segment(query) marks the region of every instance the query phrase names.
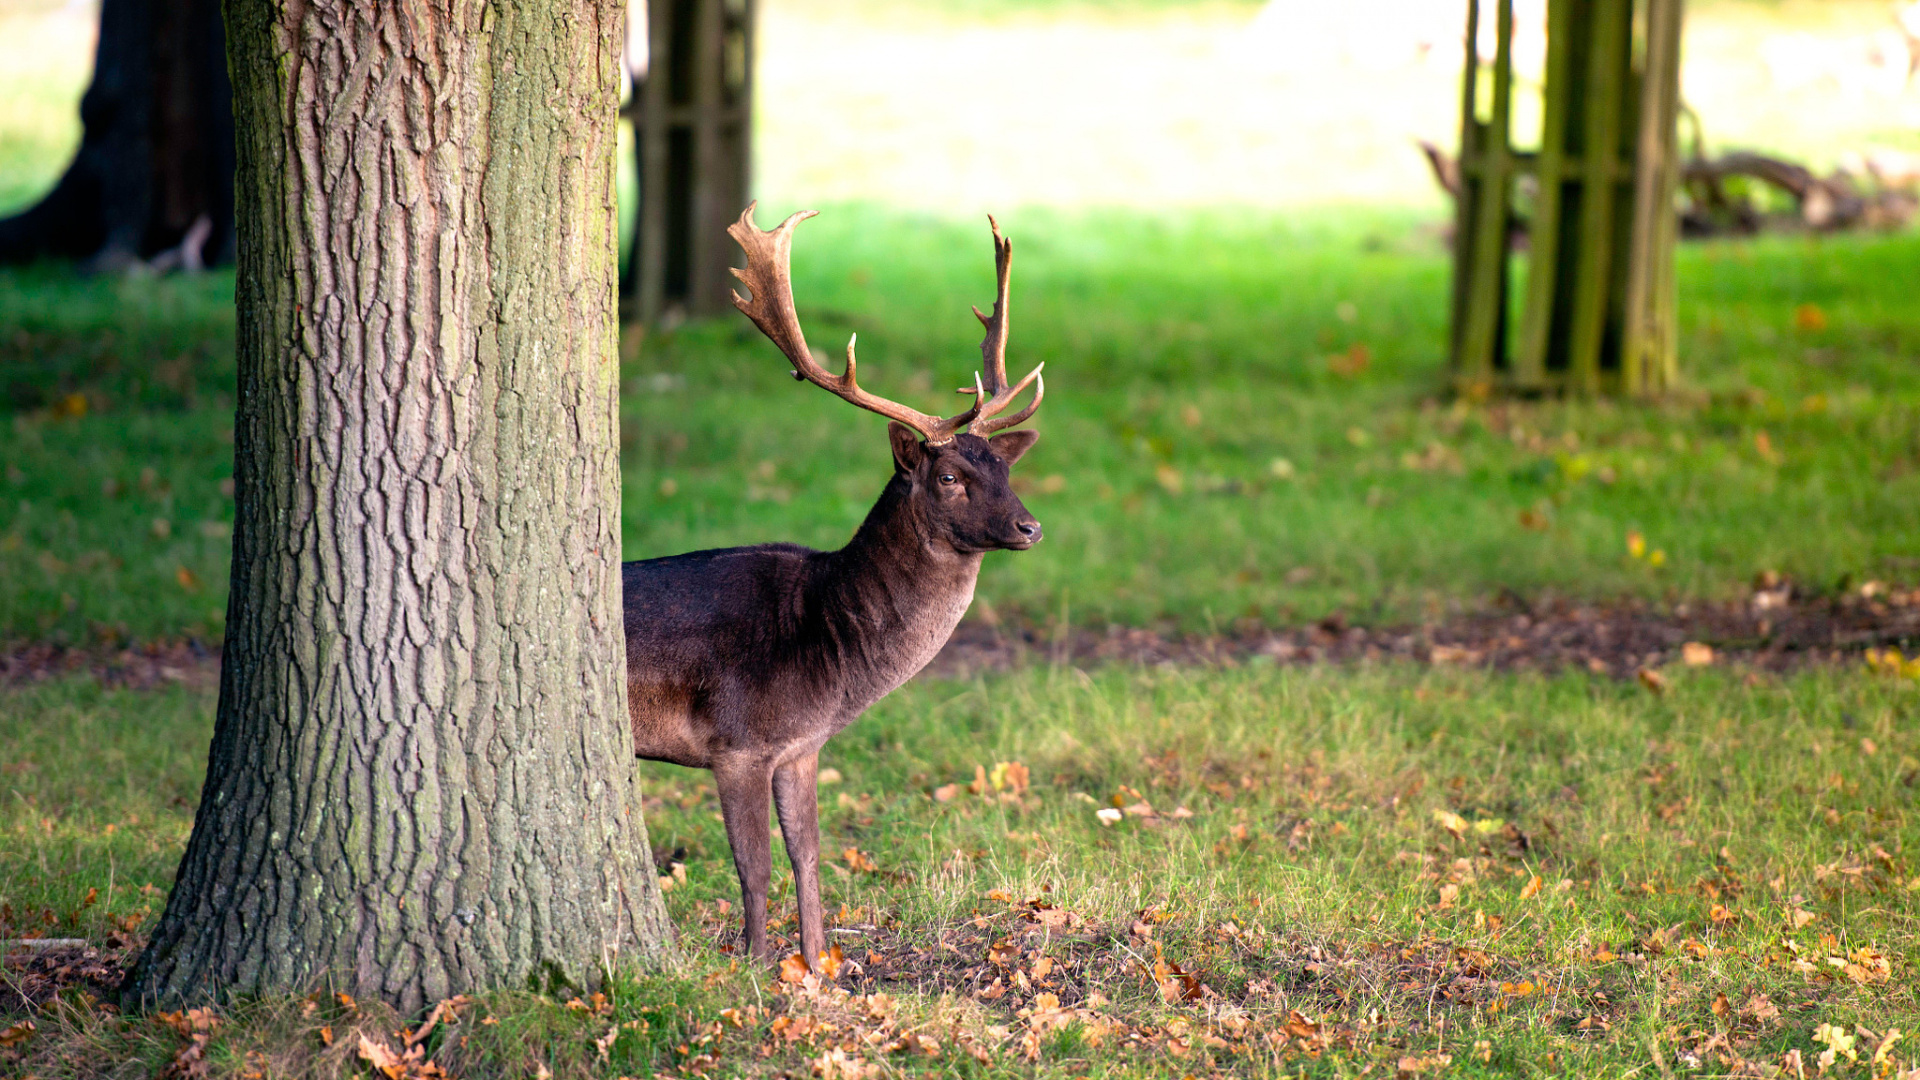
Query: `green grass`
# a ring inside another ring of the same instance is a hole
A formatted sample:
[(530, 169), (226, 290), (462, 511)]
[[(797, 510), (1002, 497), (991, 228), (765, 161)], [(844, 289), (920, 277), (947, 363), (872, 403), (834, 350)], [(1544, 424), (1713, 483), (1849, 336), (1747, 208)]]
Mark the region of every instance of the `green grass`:
[[(1725, 670), (1673, 670), (1666, 695), (1580, 673), (1546, 679), (1388, 666), (1355, 669), (1101, 670), (1037, 668), (969, 683), (915, 682), (882, 703), (822, 756), (844, 779), (822, 789), (827, 908), (867, 933), (836, 936), (854, 957), (919, 947), (947, 959), (955, 997), (889, 984), (901, 1016), (917, 1018), (948, 1047), (943, 1058), (887, 1057), (908, 1072), (1067, 1076), (1196, 1073), (1355, 1075), (1365, 1066), (1448, 1053), (1456, 1075), (1622, 1075), (1691, 1052), (1775, 1063), (1796, 1047), (1812, 1066), (1816, 1026), (1919, 1029), (1920, 883), (1911, 787), (1920, 764), (1916, 685), (1849, 669), (1747, 681)], [(111, 692), (73, 681), (0, 692), (0, 756), (10, 797), (0, 813), (0, 893), (13, 933), (100, 935), (151, 920), (188, 830), (212, 705), (211, 691)], [(790, 995), (719, 950), (738, 896), (710, 782), (699, 772), (648, 766), (649, 822), (656, 849), (683, 849), (685, 879), (667, 893), (684, 954), (661, 977), (619, 982), (604, 1018), (525, 993), (485, 996), (473, 1014), (501, 1022), (460, 1028), (479, 1042), (442, 1047), (464, 1076), (512, 1075), (541, 1058), (560, 1076), (594, 1074), (592, 1039), (627, 1019), (654, 1018), (616, 1041), (615, 1073), (673, 1068), (724, 1008), (758, 1001), (790, 1016), (843, 1014), (849, 1004)], [(42, 1015), (43, 1032), (16, 1067), (44, 1076), (105, 1074), (73, 1057), (91, 1051), (163, 1061), (180, 1044), (156, 1023), (71, 1009)], [(224, 1076), (244, 1070), (249, 1047), (327, 1076), (316, 1029), (382, 1022), (293, 1002), (260, 1002), (229, 1012), (217, 1046)], [(762, 1010), (716, 1039), (719, 1075), (803, 1072), (839, 1038), (783, 1042)], [(964, 990), (1031, 967), (1041, 953), (1056, 959), (1050, 991), (1072, 1006), (1096, 992), (1109, 1002), (1037, 1042), (1037, 1063), (1022, 1060), (1036, 984), (985, 1003)], [(1169, 1005), (1137, 963), (1157, 950), (1205, 986), (1198, 1004)], [(1004, 761), (1028, 766), (1031, 789), (930, 797)], [(1338, 1035), (1319, 1057), (1269, 1041), (1292, 1009)], [(1058, 939), (1017, 932), (1036, 897), (1069, 913)], [(1103, 826), (1095, 809), (1146, 802), (1157, 812)], [(982, 952), (1004, 938), (1022, 943), (1015, 965), (994, 968)], [(786, 919), (793, 894), (781, 862), (772, 913)], [(987, 1064), (968, 1064), (955, 1031), (991, 1049)]]
[[(1684, 393), (1654, 406), (1578, 401), (1459, 403), (1443, 396), (1445, 258), (1427, 223), (1411, 215), (1346, 210), (1303, 223), (1288, 215), (1181, 212), (1120, 218), (1028, 210), (1004, 222), (1018, 245), (1012, 365), (1048, 364), (1049, 396), (1036, 424), (1046, 435), (1019, 473), (1049, 539), (1035, 552), (989, 559), (977, 611), (1034, 622), (1165, 624), (1189, 632), (1310, 619), (1338, 610), (1360, 620), (1412, 620), (1504, 590), (1592, 597), (1732, 594), (1763, 568), (1824, 588), (1849, 580), (1912, 578), (1920, 557), (1920, 392), (1914, 381), (1920, 236), (1690, 245), (1681, 255)], [(233, 364), (229, 276), (106, 283), (43, 271), (0, 271), (0, 384), (13, 408), (0, 426), (0, 637), (68, 640), (220, 635), (224, 598)], [(837, 547), (862, 517), (889, 471), (881, 421), (785, 377), (783, 362), (743, 319), (728, 318), (646, 338), (624, 370), (625, 557), (777, 539)], [(814, 344), (837, 354), (849, 331), (861, 334), (863, 384), (925, 409), (950, 408), (979, 355), (968, 303), (991, 300), (990, 254), (982, 225), (845, 205), (806, 223), (796, 244), (796, 296)], [(1658, 569), (1625, 554), (1629, 530), (1666, 555)], [(1350, 378), (1329, 365), (1359, 346), (1370, 364)], [(1818, 307), (1825, 329), (1799, 329), (1804, 305)]]

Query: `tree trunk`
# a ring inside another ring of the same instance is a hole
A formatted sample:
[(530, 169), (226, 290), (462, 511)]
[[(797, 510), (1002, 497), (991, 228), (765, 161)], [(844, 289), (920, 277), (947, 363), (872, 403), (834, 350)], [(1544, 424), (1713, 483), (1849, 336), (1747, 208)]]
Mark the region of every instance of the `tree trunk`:
[(219, 0), (102, 0), (93, 79), (81, 102), (83, 137), (79, 152), (55, 188), (37, 205), (0, 223), (0, 264), (46, 258), (92, 259), (105, 264), (151, 258), (171, 250), (178, 262), (222, 261), (231, 257), (233, 209), (233, 124)]
[(614, 144), (622, 6), (619, 0), (228, 0), (240, 156), (235, 540), (222, 688), (202, 804), (166, 910), (128, 985), (145, 1004), (333, 987), (414, 1009), (447, 995), (494, 985), (589, 985), (602, 965), (656, 953), (669, 934), (646, 841), (625, 704), (619, 562)]

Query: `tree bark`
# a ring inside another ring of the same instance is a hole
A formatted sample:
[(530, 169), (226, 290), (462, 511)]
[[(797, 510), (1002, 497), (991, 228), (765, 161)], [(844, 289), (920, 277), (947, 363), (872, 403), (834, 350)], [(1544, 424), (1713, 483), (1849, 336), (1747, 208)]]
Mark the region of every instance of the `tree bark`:
[(239, 144), (238, 368), (235, 550), (221, 691), (204, 795), (168, 906), (128, 985), (133, 999), (152, 1004), (329, 986), (414, 1009), (451, 994), (497, 985), (589, 985), (603, 965), (655, 954), (669, 934), (647, 845), (626, 712), (620, 591), (614, 136), (622, 10), (620, 0), (227, 0)]
[(0, 264), (46, 258), (92, 259), (104, 264), (151, 258), (171, 250), (176, 261), (193, 264), (231, 259), (233, 208), (233, 124), (219, 0), (102, 0), (93, 79), (81, 102), (83, 140), (73, 162), (43, 201), (0, 223)]

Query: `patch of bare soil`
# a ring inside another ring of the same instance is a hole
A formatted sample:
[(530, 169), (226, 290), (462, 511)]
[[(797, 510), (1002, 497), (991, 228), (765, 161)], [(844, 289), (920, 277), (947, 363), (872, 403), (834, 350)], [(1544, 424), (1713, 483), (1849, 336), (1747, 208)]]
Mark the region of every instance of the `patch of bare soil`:
[(100, 943), (77, 939), (15, 939), (0, 942), (0, 959), (5, 975), (0, 980), (0, 1016), (35, 1011), (67, 989), (80, 988), (97, 999), (112, 1000), (144, 944), (144, 939), (113, 933)]
[(175, 684), (209, 686), (218, 682), (219, 651), (198, 641), (154, 642), (134, 647), (84, 647), (32, 642), (0, 643), (0, 686), (17, 685), (75, 674), (93, 675), (103, 686), (115, 688), (152, 689)]
[[(1813, 664), (1846, 662), (1869, 649), (1895, 647), (1911, 654), (1920, 643), (1920, 588), (1889, 588), (1876, 583), (1840, 594), (1811, 592), (1784, 580), (1766, 580), (1738, 601), (1653, 604), (1640, 601), (1589, 602), (1504, 596), (1484, 610), (1418, 625), (1350, 626), (1338, 615), (1307, 626), (1257, 629), (1225, 635), (1178, 635), (1121, 626), (1066, 631), (965, 620), (924, 674), (937, 678), (961, 678), (1038, 663), (1078, 665), (1228, 665), (1260, 660), (1293, 665), (1395, 659), (1431, 664), (1551, 671), (1573, 667), (1624, 678), (1671, 663), (1733, 663), (1760, 670), (1782, 671)], [(173, 684), (212, 686), (218, 682), (219, 652), (194, 640), (109, 649), (34, 643), (0, 644), (0, 687), (73, 674), (90, 674), (109, 687), (147, 689)]]
[(1030, 663), (1179, 665), (1235, 664), (1257, 659), (1289, 664), (1399, 659), (1423, 663), (1548, 671), (1574, 667), (1625, 678), (1676, 661), (1693, 664), (1731, 662), (1770, 672), (1847, 660), (1873, 648), (1897, 647), (1909, 652), (1920, 639), (1920, 589), (1891, 589), (1875, 584), (1839, 595), (1804, 592), (1788, 581), (1761, 581), (1745, 599), (1727, 602), (1683, 602), (1660, 606), (1634, 601), (1594, 603), (1506, 596), (1489, 610), (1416, 626), (1349, 626), (1338, 616), (1304, 627), (1264, 629), (1230, 635), (1170, 636), (1143, 629), (1119, 627), (1061, 633), (965, 622), (927, 671), (936, 676), (958, 677)]

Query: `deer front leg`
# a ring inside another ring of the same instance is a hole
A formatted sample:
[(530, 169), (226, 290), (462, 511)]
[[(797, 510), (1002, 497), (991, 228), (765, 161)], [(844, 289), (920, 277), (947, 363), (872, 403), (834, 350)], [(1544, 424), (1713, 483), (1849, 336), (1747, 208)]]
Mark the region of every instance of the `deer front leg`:
[(748, 953), (756, 959), (770, 960), (766, 927), (771, 865), (769, 811), (771, 771), (759, 760), (735, 764), (716, 764), (714, 769), (716, 785), (727, 835), (741, 887)]
[(825, 946), (822, 905), (819, 881), (819, 847), (816, 752), (783, 764), (775, 770), (772, 780), (773, 796), (793, 872), (798, 903), (802, 955), (809, 969), (819, 972), (819, 957)]

